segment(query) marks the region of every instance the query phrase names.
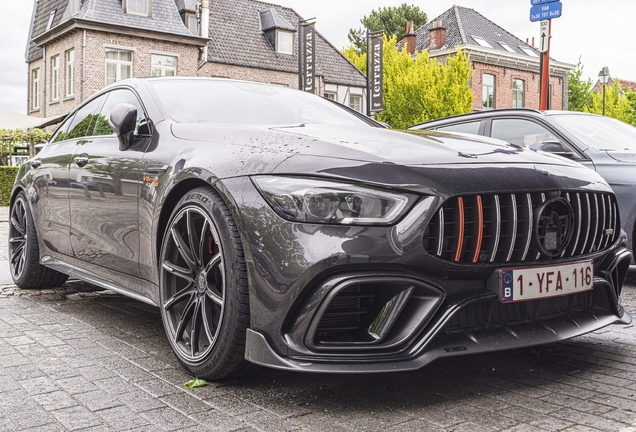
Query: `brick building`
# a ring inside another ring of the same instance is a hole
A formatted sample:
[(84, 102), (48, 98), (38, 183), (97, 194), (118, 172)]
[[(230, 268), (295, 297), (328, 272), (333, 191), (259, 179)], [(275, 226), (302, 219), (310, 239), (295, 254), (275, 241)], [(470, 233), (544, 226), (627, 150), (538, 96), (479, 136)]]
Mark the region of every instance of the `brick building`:
[[(218, 76), (279, 84), (294, 88), (298, 87), (297, 29), (300, 18), (292, 9), (252, 0), (108, 0), (34, 0), (34, 8), (26, 57), (29, 83), (28, 100), (29, 115), (47, 117), (67, 113), (84, 100), (108, 84), (129, 77), (178, 75), (183, 76)], [(367, 83), (364, 75), (321, 35), (317, 32), (316, 71), (320, 84), (317, 88), (319, 94), (340, 101), (362, 112), (366, 107), (364, 92)]]
[[(447, 56), (453, 55), (458, 47), (469, 54), (473, 72), (471, 83), (474, 97), (473, 110), (523, 107), (539, 109), (540, 59), (537, 49), (518, 38), (472, 9), (459, 6), (454, 6), (438, 17), (416, 31), (407, 31), (405, 38), (400, 43), (400, 48), (406, 45), (410, 52), (428, 50), (431, 58), (443, 59)], [(550, 78), (549, 109), (567, 110), (568, 96), (568, 72), (576, 66), (551, 59), (550, 66)]]

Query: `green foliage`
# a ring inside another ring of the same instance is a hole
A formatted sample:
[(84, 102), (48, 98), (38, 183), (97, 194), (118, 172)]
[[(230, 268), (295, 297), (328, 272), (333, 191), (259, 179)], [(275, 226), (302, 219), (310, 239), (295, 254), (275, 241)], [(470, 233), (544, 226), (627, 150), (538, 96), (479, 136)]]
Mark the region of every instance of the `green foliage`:
[(592, 90), (593, 84), (591, 79), (584, 80), (582, 79), (583, 67), (580, 56), (577, 65), (574, 70), (569, 71), (568, 105), (568, 109), (571, 111), (578, 111), (583, 112), (585, 108), (591, 106), (592, 102)]
[(46, 143), (53, 133), (50, 131), (45, 131), (41, 129), (33, 129), (29, 130), (19, 129), (0, 129), (0, 140), (2, 140), (3, 144), (11, 144), (28, 142), (32, 142), (35, 144)]
[(427, 15), (418, 6), (403, 4), (396, 7), (383, 7), (372, 11), (368, 16), (364, 16), (360, 21), (364, 27), (360, 29), (350, 29), (348, 35), (349, 40), (354, 48), (357, 55), (366, 52), (366, 29), (372, 32), (383, 30), (388, 38), (396, 37), (398, 41), (402, 39), (405, 31), (407, 21), (413, 21), (415, 30), (427, 23)]
[[(416, 54), (415, 59), (404, 50), (400, 51), (396, 48), (397, 38), (385, 39), (383, 54), (384, 58), (384, 67), (383, 82), (385, 111), (378, 116), (378, 120), (388, 123), (395, 129), (401, 129), (414, 124), (453, 115), (472, 112), (473, 93), (469, 84), (472, 74), (468, 54), (458, 49), (455, 56), (450, 56), (443, 62), (431, 59), (426, 51)], [(366, 65), (366, 54), (358, 55), (351, 47), (343, 52), (354, 64)]]
[(19, 167), (5, 166), (0, 166), (0, 206), (8, 206), (10, 203), (10, 196), (11, 192)]
[(366, 51), (358, 53), (352, 44), (349, 47), (342, 50), (343, 55), (346, 57), (366, 75), (367, 63), (367, 55)]
[[(606, 108), (606, 115), (627, 123), (633, 120), (633, 115), (630, 115), (632, 108), (627, 97), (622, 95), (622, 89), (618, 80), (614, 80), (614, 84), (610, 87), (606, 87), (606, 100), (605, 104)], [(603, 110), (603, 96), (602, 92), (593, 92), (591, 104), (584, 107), (584, 111), (587, 112), (597, 114), (602, 114)]]

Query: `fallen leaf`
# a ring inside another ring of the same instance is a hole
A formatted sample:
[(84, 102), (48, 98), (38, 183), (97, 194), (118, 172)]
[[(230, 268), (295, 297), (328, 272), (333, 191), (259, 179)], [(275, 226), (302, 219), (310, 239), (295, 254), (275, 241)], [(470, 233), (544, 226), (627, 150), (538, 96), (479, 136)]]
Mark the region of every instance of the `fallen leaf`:
[(184, 386), (190, 388), (198, 388), (207, 386), (207, 382), (205, 380), (196, 378), (191, 380), (184, 383)]

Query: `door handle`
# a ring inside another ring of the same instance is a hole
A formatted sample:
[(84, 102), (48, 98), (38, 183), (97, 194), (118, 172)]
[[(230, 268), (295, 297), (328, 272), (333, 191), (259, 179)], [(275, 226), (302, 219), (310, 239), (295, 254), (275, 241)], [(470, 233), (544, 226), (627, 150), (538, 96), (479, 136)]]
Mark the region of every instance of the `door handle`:
[(38, 168), (41, 166), (42, 162), (40, 159), (35, 159), (31, 161), (30, 164), (33, 169)]
[(87, 165), (89, 161), (89, 159), (87, 155), (81, 155), (74, 158), (73, 161), (78, 167), (83, 167)]

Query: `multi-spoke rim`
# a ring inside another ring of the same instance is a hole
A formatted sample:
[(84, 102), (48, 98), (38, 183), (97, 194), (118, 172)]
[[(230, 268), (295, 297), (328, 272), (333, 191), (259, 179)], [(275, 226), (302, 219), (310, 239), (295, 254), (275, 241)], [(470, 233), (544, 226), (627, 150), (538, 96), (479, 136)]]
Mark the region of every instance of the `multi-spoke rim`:
[(161, 259), (161, 286), (164, 318), (168, 335), (173, 345), (186, 360), (196, 362), (205, 358), (213, 348), (218, 338), (222, 323), (225, 300), (225, 281), (223, 255), (217, 231), (209, 216), (199, 207), (192, 205), (182, 209), (172, 221), (167, 231)]
[(15, 202), (11, 212), (9, 232), (9, 246), (10, 268), (14, 279), (19, 279), (24, 271), (27, 256), (27, 219), (25, 203), (22, 198), (18, 198)]

